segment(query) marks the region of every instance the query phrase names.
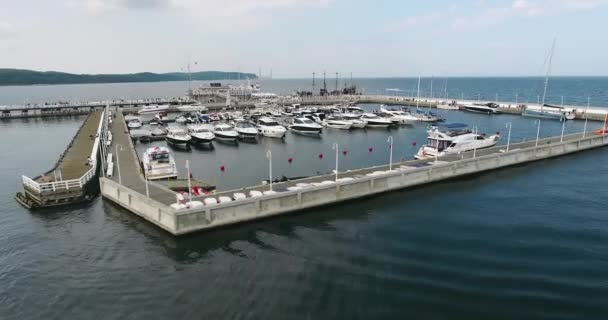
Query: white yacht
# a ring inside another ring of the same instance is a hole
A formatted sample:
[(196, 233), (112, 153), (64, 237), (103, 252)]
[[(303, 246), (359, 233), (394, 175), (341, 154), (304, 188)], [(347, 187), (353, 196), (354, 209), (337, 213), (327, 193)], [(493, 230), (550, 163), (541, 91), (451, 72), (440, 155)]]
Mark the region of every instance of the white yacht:
[(197, 122), (197, 117), (189, 113), (185, 113), (187, 114), (183, 114), (176, 118), (175, 122), (179, 124), (188, 124)]
[(177, 109), (182, 112), (197, 112), (206, 113), (208, 110), (208, 108), (200, 103), (196, 103), (192, 104), (184, 105), (177, 106)]
[(391, 115), (394, 119), (398, 121), (398, 124), (406, 125), (413, 124), (418, 121), (420, 119), (412, 115), (408, 112), (399, 110), (388, 110), (384, 108), (379, 109), (382, 113)]
[(371, 113), (366, 113), (362, 114), (360, 119), (366, 122), (366, 127), (375, 128), (386, 128), (393, 123), (392, 122), (392, 121), (388, 119), (380, 117), (375, 114)]
[(463, 104), (464, 109), (468, 111), (480, 113), (493, 114), (501, 113), (498, 109), (499, 105), (495, 103), (491, 102), (487, 103), (467, 103)]
[(354, 129), (361, 129), (366, 127), (367, 123), (364, 121), (359, 118), (361, 118), (361, 114), (360, 114), (348, 112), (346, 113), (342, 113), (341, 116), (345, 119), (351, 122), (352, 124), (351, 128)]
[(285, 136), (287, 129), (279, 124), (275, 119), (267, 117), (262, 117), (258, 119), (257, 129), (259, 133), (266, 137), (277, 138), (282, 138)]
[(143, 125), (142, 121), (139, 119), (133, 119), (129, 121), (127, 125), (129, 129), (130, 130), (134, 129), (138, 129), (142, 127)]
[(343, 117), (336, 115), (332, 115), (327, 117), (323, 120), (323, 125), (326, 127), (330, 128), (346, 130), (350, 130), (352, 126), (352, 122), (343, 118)]
[(187, 131), (182, 128), (172, 127), (168, 127), (167, 130), (166, 141), (170, 144), (176, 146), (187, 146), (191, 139), (191, 137), (187, 132)]
[(239, 135), (234, 129), (233, 127), (228, 124), (223, 123), (219, 123), (214, 126), (214, 130), (213, 132), (216, 138), (216, 139), (229, 142), (236, 142), (237, 139)]
[(234, 125), (235, 131), (237, 132), (240, 139), (244, 139), (251, 140), (256, 139), (258, 132), (258, 131), (255, 126), (248, 121), (244, 120), (237, 120)]
[(195, 144), (207, 144), (212, 142), (215, 137), (212, 126), (207, 124), (192, 124), (187, 126), (189, 133), (191, 137), (191, 142)]
[(486, 148), (495, 146), (500, 137), (498, 134), (487, 137), (483, 135), (474, 133), (464, 124), (455, 123), (441, 126), (433, 126), (428, 132), (427, 144), (421, 147), (415, 156), (416, 159), (425, 159), (437, 157), (445, 155)]
[(289, 129), (294, 132), (307, 135), (319, 135), (322, 131), (322, 126), (316, 123), (310, 119), (305, 117), (298, 117), (293, 120), (292, 124), (289, 125)]
[(148, 180), (176, 178), (178, 174), (174, 159), (168, 148), (164, 147), (154, 147), (146, 150), (146, 151), (143, 155), (142, 159), (145, 175)]
[(162, 111), (166, 111), (169, 107), (169, 105), (149, 105), (147, 106), (143, 106), (138, 112), (139, 114), (156, 113)]
[(417, 118), (419, 121), (426, 122), (435, 122), (439, 121), (439, 117), (438, 117), (434, 114), (430, 112), (425, 112), (421, 110), (417, 110), (415, 114), (413, 116)]

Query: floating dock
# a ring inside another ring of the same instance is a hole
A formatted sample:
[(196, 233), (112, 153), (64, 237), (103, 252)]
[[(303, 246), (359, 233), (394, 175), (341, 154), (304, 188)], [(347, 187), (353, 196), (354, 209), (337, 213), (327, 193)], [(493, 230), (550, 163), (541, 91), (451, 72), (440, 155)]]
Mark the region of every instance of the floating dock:
[(399, 162), (388, 165), (339, 172), (337, 176), (333, 174), (312, 177), (271, 185), (262, 185), (196, 197), (188, 204), (177, 205), (177, 193), (157, 183), (149, 182), (146, 187), (138, 159), (119, 112), (111, 132), (115, 143), (120, 143), (123, 148), (119, 151), (122, 180), (117, 177), (116, 166), (110, 177), (100, 177), (100, 187), (103, 197), (112, 201), (170, 233), (177, 236), (280, 214), (372, 196), (377, 194), (445, 180), (578, 152), (608, 145), (608, 135), (576, 134), (513, 144), (500, 146), (432, 159)]
[(16, 199), (19, 203), (28, 208), (41, 208), (72, 204), (92, 199), (98, 192), (97, 180), (98, 162), (98, 153), (104, 121), (104, 111), (93, 111), (83, 123), (70, 143), (53, 168), (47, 172), (33, 179), (22, 175), (23, 191), (16, 194)]

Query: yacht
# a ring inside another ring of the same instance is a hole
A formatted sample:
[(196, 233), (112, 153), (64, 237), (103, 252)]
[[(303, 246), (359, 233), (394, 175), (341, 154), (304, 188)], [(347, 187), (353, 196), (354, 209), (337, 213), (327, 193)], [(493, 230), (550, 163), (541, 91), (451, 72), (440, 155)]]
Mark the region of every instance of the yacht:
[(398, 124), (407, 125), (413, 124), (418, 121), (419, 121), (419, 118), (412, 116), (409, 112), (398, 110), (389, 110), (382, 108), (380, 110), (383, 114), (387, 114), (392, 116), (391, 120), (393, 118), (398, 121)]
[(249, 121), (243, 120), (237, 120), (234, 125), (235, 130), (238, 134), (239, 139), (256, 139), (258, 132), (254, 125), (252, 125)]
[(169, 105), (149, 105), (147, 106), (143, 106), (138, 112), (139, 114), (156, 113), (162, 111), (166, 111), (169, 107)]
[(205, 106), (200, 103), (194, 103), (196, 104), (183, 105), (177, 106), (177, 109), (182, 112), (199, 112), (206, 113), (208, 110), (206, 106)]
[(168, 148), (164, 147), (154, 147), (147, 149), (142, 158), (142, 162), (143, 164), (145, 177), (149, 180), (176, 178), (178, 174), (174, 158)]
[(191, 139), (191, 137), (187, 132), (187, 131), (181, 128), (173, 127), (168, 127), (167, 130), (166, 140), (168, 144), (176, 146), (187, 146)]
[(134, 129), (138, 129), (142, 127), (143, 125), (142, 121), (139, 119), (133, 119), (129, 121), (127, 125), (129, 129), (130, 130)]
[(437, 109), (448, 110), (459, 110), (460, 108), (458, 105), (456, 101), (446, 102), (447, 101), (442, 101), (438, 103), (437, 102), (436, 107)]
[(350, 112), (358, 112), (362, 113), (365, 112), (362, 108), (355, 106), (348, 106), (347, 109)]
[(234, 129), (233, 127), (227, 124), (223, 123), (219, 123), (214, 126), (214, 130), (213, 132), (215, 135), (216, 139), (229, 142), (236, 142), (237, 139), (239, 135)]
[(275, 119), (267, 117), (262, 117), (258, 119), (257, 128), (259, 133), (266, 137), (277, 138), (283, 138), (286, 133), (286, 128), (280, 125)]
[(294, 119), (291, 125), (289, 125), (289, 129), (294, 132), (302, 134), (313, 135), (319, 135), (322, 131), (322, 126), (316, 123), (310, 119), (305, 117), (299, 117)]
[(561, 120), (575, 120), (575, 113), (570, 111), (566, 111), (564, 107), (554, 106), (548, 104), (544, 104), (538, 109), (534, 108), (530, 108), (530, 106), (522, 105), (523, 109), (522, 116), (542, 118)]
[(209, 115), (209, 121), (215, 122), (216, 121), (220, 121), (221, 119), (221, 118), (217, 113), (213, 113)]
[(487, 103), (469, 103), (463, 104), (464, 109), (468, 111), (480, 113), (493, 114), (497, 114), (501, 112), (498, 109), (499, 105), (495, 103), (491, 102)]
[(326, 127), (330, 128), (346, 130), (350, 130), (352, 126), (352, 122), (343, 118), (343, 117), (336, 115), (332, 115), (330, 116), (329, 116), (323, 120), (323, 125)]
[(386, 128), (393, 123), (392, 122), (392, 121), (388, 119), (380, 117), (375, 114), (371, 113), (366, 113), (362, 114), (360, 119), (366, 122), (366, 127), (375, 128)]
[(342, 113), (341, 116), (345, 119), (351, 122), (352, 124), (351, 128), (354, 129), (361, 129), (366, 127), (367, 123), (364, 121), (359, 118), (361, 118), (361, 114), (351, 113)]
[(207, 144), (212, 142), (215, 137), (213, 132), (213, 128), (211, 125), (203, 124), (192, 124), (187, 126), (189, 133), (191, 137), (191, 143), (198, 144)]
[(197, 117), (189, 113), (185, 113), (187, 114), (183, 114), (176, 118), (175, 122), (179, 124), (189, 124), (197, 122)]
[(153, 121), (159, 124), (162, 124), (169, 121), (169, 119), (167, 113), (168, 112), (162, 111), (160, 112), (159, 112), (154, 116)]
[(436, 115), (430, 112), (425, 112), (421, 110), (417, 110), (415, 115), (412, 115), (415, 117), (419, 119), (419, 121), (426, 122), (436, 122), (440, 120)]
[(474, 133), (470, 130), (466, 124), (453, 123), (440, 126), (433, 126), (428, 132), (427, 144), (421, 147), (415, 156), (416, 159), (425, 159), (452, 154), (495, 146), (500, 137), (498, 134), (487, 137), (483, 135)]

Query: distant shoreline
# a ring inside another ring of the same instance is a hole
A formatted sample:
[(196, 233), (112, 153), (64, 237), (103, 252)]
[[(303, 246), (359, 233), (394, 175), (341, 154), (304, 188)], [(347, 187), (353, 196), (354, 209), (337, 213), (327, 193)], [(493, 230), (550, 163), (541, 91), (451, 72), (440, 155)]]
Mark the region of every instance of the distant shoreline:
[(154, 73), (146, 72), (130, 74), (75, 74), (51, 71), (42, 72), (38, 71), (17, 69), (0, 69), (0, 86), (31, 86), (54, 85), (95, 84), (130, 83), (162, 82), (185, 81), (191, 80), (198, 81), (216, 81), (257, 79), (256, 74), (236, 72), (210, 71), (193, 72), (190, 74), (182, 72), (168, 73)]

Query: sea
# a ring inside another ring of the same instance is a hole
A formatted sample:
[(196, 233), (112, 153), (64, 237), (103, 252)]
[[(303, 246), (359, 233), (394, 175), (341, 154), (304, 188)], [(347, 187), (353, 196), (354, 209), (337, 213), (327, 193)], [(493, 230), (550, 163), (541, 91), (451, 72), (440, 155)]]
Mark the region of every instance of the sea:
[[(484, 319), (607, 319), (608, 305), (608, 149), (599, 149), (333, 205), (176, 238), (100, 197), (85, 205), (31, 212), (18, 205), (13, 196), (22, 189), (20, 175), (35, 176), (51, 168), (85, 117), (72, 117), (0, 121), (0, 297), (0, 319)], [(223, 144), (174, 152), (181, 176), (186, 176), (185, 161), (190, 159), (193, 176), (225, 190), (251, 185), (268, 178), (267, 150), (272, 150), (274, 177), (312, 175), (332, 170), (335, 164), (334, 143), (347, 152), (338, 154), (341, 171), (389, 162), (388, 136), (394, 138), (393, 161), (409, 160), (426, 139), (426, 123), (386, 130), (325, 130), (320, 139), (288, 134), (284, 140), (261, 138), (255, 143)], [(0, 87), (0, 105), (62, 101), (122, 99), (183, 96), (189, 87), (200, 83), (166, 82), (148, 83)], [(543, 78), (423, 78), (421, 88), (428, 95), (433, 81), (433, 95), (487, 100), (536, 102), (544, 87)], [(540, 138), (583, 131), (585, 121), (562, 122), (542, 119), (540, 123), (514, 115), (488, 115), (439, 110), (448, 122), (465, 123), (487, 134), (501, 133), (500, 143), (506, 145), (507, 123), (512, 124), (511, 143)], [(608, 106), (608, 77), (558, 77), (549, 84), (547, 102), (570, 104)], [(410, 95), (418, 78), (391, 78), (387, 79), (355, 79), (351, 82), (370, 93)], [(261, 79), (263, 91), (285, 94), (312, 88), (312, 79)], [(165, 142), (135, 145), (138, 152)], [(335, 79), (326, 79), (328, 88), (335, 88)], [(603, 124), (589, 121), (588, 130)], [(370, 111), (379, 105), (363, 105)]]

